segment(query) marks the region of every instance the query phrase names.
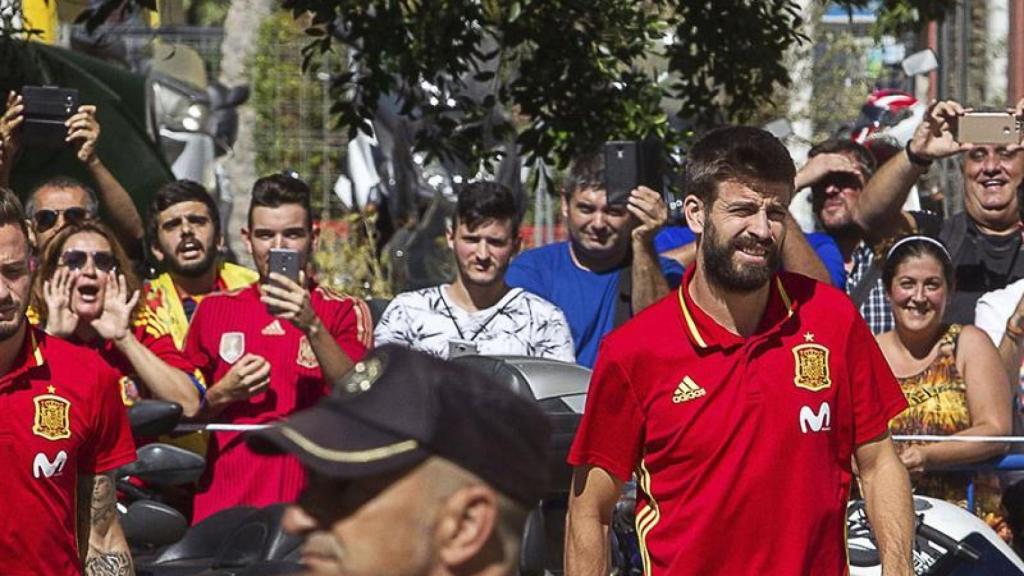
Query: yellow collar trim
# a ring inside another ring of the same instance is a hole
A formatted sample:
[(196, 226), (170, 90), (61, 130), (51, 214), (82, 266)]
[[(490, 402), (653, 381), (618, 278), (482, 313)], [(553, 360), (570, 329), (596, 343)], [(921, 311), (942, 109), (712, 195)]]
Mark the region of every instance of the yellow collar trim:
[(787, 310), (787, 319), (793, 316), (793, 310), (792, 301), (785, 289), (781, 281), (781, 279), (777, 274), (775, 278), (777, 286), (779, 295), (783, 302)]
[(700, 334), (685, 302), (683, 291), (685, 284), (681, 284), (678, 291), (678, 296), (681, 308), (684, 315), (684, 319), (691, 334), (696, 343), (702, 348), (708, 348), (706, 343)]
[(40, 366), (44, 364), (44, 360), (41, 349), (39, 347), (34, 332), (31, 327), (27, 328), (30, 339), (30, 343), (33, 355), (35, 362), (35, 366)]

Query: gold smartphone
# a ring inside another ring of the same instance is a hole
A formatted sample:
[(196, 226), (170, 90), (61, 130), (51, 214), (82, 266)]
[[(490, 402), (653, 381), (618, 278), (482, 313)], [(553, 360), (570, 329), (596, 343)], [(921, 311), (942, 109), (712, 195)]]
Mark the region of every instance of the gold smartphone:
[(1013, 114), (1007, 113), (984, 113), (968, 113), (959, 118), (957, 140), (962, 143), (1007, 145), (1008, 144), (1021, 144), (1021, 135), (1017, 120)]

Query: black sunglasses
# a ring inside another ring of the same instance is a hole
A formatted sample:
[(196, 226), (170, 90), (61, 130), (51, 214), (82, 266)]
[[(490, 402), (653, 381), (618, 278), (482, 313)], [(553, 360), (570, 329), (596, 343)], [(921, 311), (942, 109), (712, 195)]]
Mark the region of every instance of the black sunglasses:
[(61, 264), (67, 267), (71, 270), (79, 270), (85, 267), (91, 256), (95, 268), (101, 272), (108, 273), (115, 269), (117, 264), (115, 258), (111, 252), (107, 251), (99, 251), (87, 252), (83, 250), (68, 250), (63, 253), (61, 257)]
[(42, 209), (38, 210), (33, 214), (33, 218), (37, 231), (42, 232), (50, 229), (56, 224), (61, 214), (64, 213), (64, 218), (67, 223), (76, 224), (84, 221), (90, 216), (85, 208), (77, 207), (62, 209)]

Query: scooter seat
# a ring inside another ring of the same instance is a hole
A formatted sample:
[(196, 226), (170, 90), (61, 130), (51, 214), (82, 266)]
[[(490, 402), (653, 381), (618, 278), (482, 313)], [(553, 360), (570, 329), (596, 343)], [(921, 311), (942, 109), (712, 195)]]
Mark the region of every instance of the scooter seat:
[(288, 559), (289, 555), (298, 549), (302, 542), (302, 538), (285, 532), (282, 527), (281, 522), (287, 504), (276, 504), (258, 510), (240, 522), (223, 541), (215, 556), (212, 568), (244, 567), (260, 562)]
[(256, 507), (232, 507), (212, 515), (189, 529), (183, 539), (165, 549), (152, 564), (157, 565), (166, 565), (195, 560), (202, 560), (208, 563), (215, 557), (222, 544), (235, 530), (244, 521), (256, 512)]

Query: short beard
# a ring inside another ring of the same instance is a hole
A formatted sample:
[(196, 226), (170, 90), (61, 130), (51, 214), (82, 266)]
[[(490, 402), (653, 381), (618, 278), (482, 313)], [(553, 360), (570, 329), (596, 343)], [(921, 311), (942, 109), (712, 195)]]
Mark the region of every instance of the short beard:
[(20, 310), (13, 320), (8, 323), (0, 323), (0, 341), (5, 341), (17, 335), (23, 324), (26, 320), (25, 313), (28, 306), (22, 305)]
[(202, 260), (181, 265), (176, 257), (172, 256), (173, 252), (164, 251), (165, 257), (163, 263), (169, 273), (173, 276), (178, 276), (188, 278), (197, 278), (207, 274), (214, 265), (218, 255), (216, 251), (207, 249)]
[(747, 246), (763, 245), (750, 237), (735, 238), (723, 243), (718, 243), (716, 230), (710, 220), (706, 219), (705, 229), (701, 239), (702, 264), (710, 282), (730, 292), (753, 292), (763, 287), (780, 268), (780, 261), (778, 245), (767, 246), (766, 265), (762, 267), (736, 265), (732, 258), (736, 252)]

